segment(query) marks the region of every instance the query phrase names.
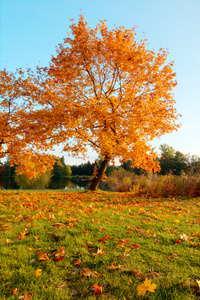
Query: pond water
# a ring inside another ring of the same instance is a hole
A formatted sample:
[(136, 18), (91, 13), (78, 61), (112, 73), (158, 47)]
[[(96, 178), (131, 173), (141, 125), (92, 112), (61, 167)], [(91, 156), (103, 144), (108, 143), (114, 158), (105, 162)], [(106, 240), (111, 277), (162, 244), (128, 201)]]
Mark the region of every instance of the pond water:
[[(86, 189), (88, 186), (90, 182), (89, 180), (71, 180), (64, 178), (59, 179), (53, 178), (52, 178), (50, 183), (48, 187), (48, 189), (62, 189), (66, 190), (81, 189)], [(0, 178), (0, 189), (20, 189), (20, 187), (18, 186), (13, 178)]]

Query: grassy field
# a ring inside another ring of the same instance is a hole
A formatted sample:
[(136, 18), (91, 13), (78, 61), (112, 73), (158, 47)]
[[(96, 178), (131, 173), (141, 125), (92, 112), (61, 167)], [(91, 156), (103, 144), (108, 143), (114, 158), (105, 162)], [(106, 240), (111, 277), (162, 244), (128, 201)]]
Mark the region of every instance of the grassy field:
[(0, 299), (60, 300), (65, 299), (118, 299), (123, 300), (130, 299), (164, 299), (187, 300), (200, 298), (200, 198), (192, 199), (153, 199), (135, 198), (131, 193), (85, 192), (64, 192), (0, 191)]

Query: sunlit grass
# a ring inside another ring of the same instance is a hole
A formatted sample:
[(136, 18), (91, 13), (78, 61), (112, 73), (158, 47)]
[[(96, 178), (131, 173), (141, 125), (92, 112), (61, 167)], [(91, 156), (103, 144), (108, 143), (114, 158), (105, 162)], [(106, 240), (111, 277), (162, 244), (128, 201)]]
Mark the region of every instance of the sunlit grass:
[[(99, 298), (104, 299), (197, 299), (200, 295), (200, 290), (196, 281), (200, 279), (200, 198), (186, 200), (176, 199), (154, 199), (134, 198), (132, 193), (84, 192), (42, 191), (33, 192), (13, 191), (0, 192), (0, 299), (94, 299)], [(144, 297), (138, 297), (137, 292), (138, 285), (144, 282), (145, 278), (151, 279), (157, 286), (154, 293), (147, 292)], [(95, 283), (102, 288), (102, 294), (96, 295), (92, 287)], [(41, 254), (48, 259), (40, 260)], [(64, 249), (64, 255), (60, 254), (61, 249)], [(55, 257), (62, 257), (58, 262)], [(41, 275), (36, 276), (38, 270)], [(87, 273), (87, 269), (92, 272)]]

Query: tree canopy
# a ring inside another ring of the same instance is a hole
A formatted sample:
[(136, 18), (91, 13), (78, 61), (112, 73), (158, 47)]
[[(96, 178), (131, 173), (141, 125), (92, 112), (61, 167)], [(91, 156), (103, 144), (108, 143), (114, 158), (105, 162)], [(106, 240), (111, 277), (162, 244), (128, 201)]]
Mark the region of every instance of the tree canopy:
[(57, 54), (53, 56), (48, 67), (44, 68), (37, 68), (36, 73), (29, 70), (26, 75), (20, 70), (18, 76), (21, 85), (17, 89), (15, 97), (26, 99), (23, 110), (19, 112), (22, 121), (19, 136), (23, 132), (22, 140), (27, 144), (33, 144), (35, 149), (48, 150), (59, 144), (63, 144), (63, 151), (71, 152), (74, 156), (81, 155), (86, 155), (88, 145), (104, 158), (100, 169), (92, 183), (91, 189), (95, 191), (109, 163), (117, 158), (122, 162), (131, 159), (133, 166), (140, 167), (150, 172), (159, 170), (159, 165), (156, 159), (156, 154), (149, 143), (155, 138), (178, 129), (179, 125), (176, 122), (179, 116), (174, 106), (175, 101), (171, 90), (176, 86), (175, 75), (172, 69), (173, 62), (167, 63), (168, 50), (161, 49), (156, 53), (148, 48), (145, 40), (137, 42), (135, 37), (136, 33), (134, 28), (129, 30), (119, 26), (110, 31), (105, 21), (101, 21), (94, 29), (90, 28), (82, 15), (81, 15), (77, 24), (72, 19), (71, 33), (57, 48)]

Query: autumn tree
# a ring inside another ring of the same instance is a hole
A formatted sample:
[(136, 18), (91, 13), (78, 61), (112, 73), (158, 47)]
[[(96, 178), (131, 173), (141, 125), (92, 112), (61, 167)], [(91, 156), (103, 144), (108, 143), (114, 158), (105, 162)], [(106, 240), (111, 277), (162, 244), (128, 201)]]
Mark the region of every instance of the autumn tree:
[(17, 80), (13, 73), (9, 73), (6, 70), (0, 71), (0, 160), (8, 156), (9, 153), (11, 156), (14, 151), (14, 147), (19, 141), (18, 121), (17, 114), (19, 110), (18, 100), (20, 92), (19, 85)]
[(96, 191), (109, 163), (117, 158), (122, 162), (131, 159), (133, 167), (141, 167), (149, 172), (159, 170), (159, 166), (156, 160), (156, 154), (149, 143), (155, 138), (178, 129), (176, 122), (178, 115), (174, 106), (175, 102), (172, 92), (177, 83), (174, 79), (176, 75), (172, 70), (173, 62), (166, 63), (168, 51), (161, 49), (156, 53), (148, 48), (145, 39), (137, 43), (135, 29), (128, 30), (123, 27), (117, 27), (111, 30), (107, 26), (106, 21), (102, 21), (92, 30), (88, 25), (81, 14), (77, 25), (72, 19), (71, 32), (57, 48), (57, 53), (52, 58), (48, 68), (37, 68), (35, 75), (29, 71), (27, 75), (27, 83), (23, 85), (23, 91), (28, 99), (29, 114), (26, 122), (27, 131), (23, 131), (28, 142), (37, 141), (37, 147), (41, 146), (47, 150), (54, 145), (63, 144), (63, 151), (71, 152), (74, 156), (86, 154), (88, 145), (103, 157), (102, 164), (91, 184), (90, 189)]
[(35, 87), (31, 82), (30, 78), (24, 78), (22, 70), (16, 70), (15, 74), (2, 69), (0, 72), (0, 160), (3, 160), (9, 157), (9, 162), (10, 166), (14, 165), (18, 165), (18, 172), (25, 173), (30, 177), (35, 177), (37, 172), (35, 166), (37, 164), (37, 169), (43, 172), (47, 171), (47, 169), (51, 169), (52, 164), (55, 162), (55, 158), (48, 154), (37, 151), (39, 149), (43, 149), (42, 145), (38, 146), (37, 141), (29, 137), (28, 131), (31, 127), (29, 119), (29, 114), (31, 107), (29, 104), (30, 98), (32, 102), (32, 95)]

